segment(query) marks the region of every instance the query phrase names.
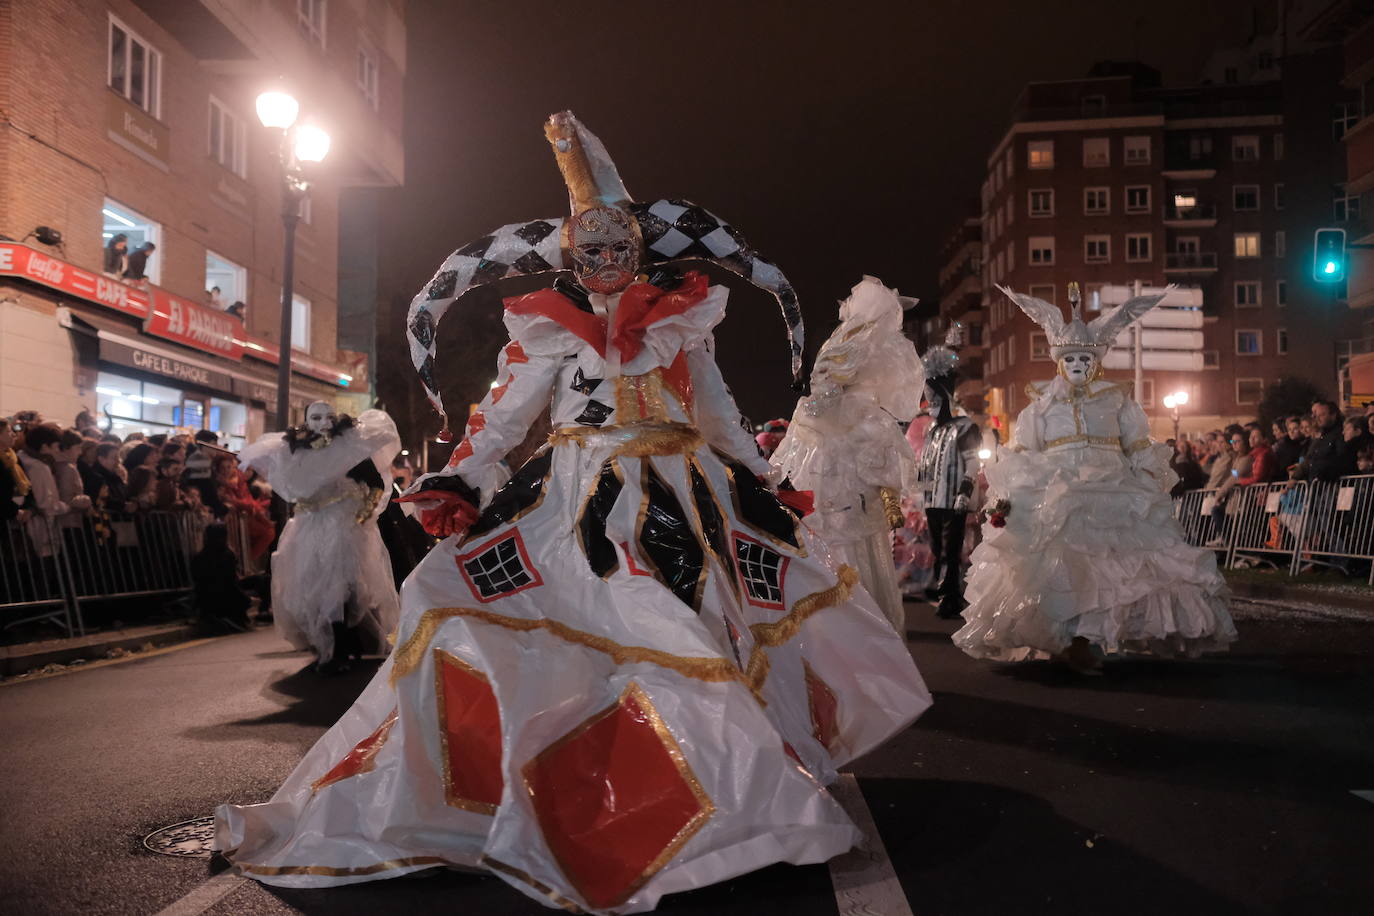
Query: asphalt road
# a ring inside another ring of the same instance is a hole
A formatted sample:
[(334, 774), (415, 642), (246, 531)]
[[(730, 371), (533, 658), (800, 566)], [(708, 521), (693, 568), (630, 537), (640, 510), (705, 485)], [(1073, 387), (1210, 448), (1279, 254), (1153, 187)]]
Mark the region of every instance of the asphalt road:
[[(1291, 616), (1253, 605), (1238, 605), (1242, 641), (1229, 656), (1198, 661), (1114, 660), (1103, 678), (1083, 680), (1047, 663), (992, 665), (967, 659), (947, 642), (953, 626), (911, 603), (912, 652), (936, 695), (935, 705), (915, 726), (853, 768), (914, 915), (949, 914), (1374, 913), (1374, 804), (1351, 791), (1374, 789), (1374, 621)], [(7, 913), (154, 914), (207, 884), (210, 864), (144, 852), (141, 837), (160, 827), (210, 813), (217, 803), (263, 801), (363, 686), (370, 671), (324, 681), (269, 631), (258, 631), (128, 663), (0, 687), (0, 813), (0, 907)], [(241, 914), (458, 911), (485, 916), (548, 912), (493, 878), (441, 871), (427, 876), (315, 891), (282, 891), (236, 880), (209, 909), (182, 904), (182, 913)], [(665, 899), (659, 912), (674, 914), (828, 916), (839, 912), (828, 868), (779, 866), (724, 885)]]

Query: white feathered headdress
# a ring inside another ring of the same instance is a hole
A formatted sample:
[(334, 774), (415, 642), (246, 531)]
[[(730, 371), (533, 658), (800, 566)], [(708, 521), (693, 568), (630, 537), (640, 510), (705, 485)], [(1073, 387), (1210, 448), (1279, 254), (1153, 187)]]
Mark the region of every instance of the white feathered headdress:
[(1081, 300), (1078, 283), (1070, 283), (1068, 292), (1071, 309), (1071, 319), (1066, 323), (1060, 309), (1055, 305), (1033, 296), (1017, 293), (1006, 287), (997, 287), (1016, 303), (1029, 317), (1044, 329), (1050, 346), (1050, 356), (1056, 360), (1069, 352), (1092, 351), (1100, 361), (1121, 332), (1158, 304), (1173, 288), (1172, 284), (1161, 294), (1133, 298), (1087, 323), (1082, 320)]

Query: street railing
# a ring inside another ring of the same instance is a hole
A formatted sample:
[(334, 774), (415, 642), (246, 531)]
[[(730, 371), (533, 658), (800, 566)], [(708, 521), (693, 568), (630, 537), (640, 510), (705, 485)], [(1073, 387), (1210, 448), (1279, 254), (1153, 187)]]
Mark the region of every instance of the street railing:
[[(49, 620), (71, 636), (85, 633), (83, 605), (99, 601), (136, 598), (185, 599), (194, 589), (190, 560), (202, 547), (205, 523), (195, 513), (180, 511), (142, 511), (131, 513), (72, 513), (52, 518), (34, 517), (25, 522), (9, 521), (0, 524), (0, 631), (31, 621)], [(248, 558), (246, 534), (235, 512), (224, 520), (230, 529), (230, 547), (239, 558), (240, 573), (255, 572), (258, 562)]]
[(1237, 486), (1229, 491), (1199, 490), (1186, 492), (1175, 499), (1175, 516), (1188, 543), (1217, 550), (1219, 560), (1227, 566), (1265, 564), (1294, 575), (1310, 567), (1330, 567), (1349, 574), (1361, 563), (1368, 564), (1369, 583), (1374, 585), (1374, 475), (1345, 476), (1334, 481), (1304, 481)]

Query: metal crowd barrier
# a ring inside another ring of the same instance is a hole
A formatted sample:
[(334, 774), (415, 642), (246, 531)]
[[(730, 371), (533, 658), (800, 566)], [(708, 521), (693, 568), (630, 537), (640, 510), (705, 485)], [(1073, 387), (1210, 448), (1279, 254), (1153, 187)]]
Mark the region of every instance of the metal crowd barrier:
[(1188, 543), (1217, 550), (1220, 559), (1227, 567), (1260, 564), (1287, 571), (1290, 576), (1319, 565), (1351, 574), (1368, 568), (1368, 581), (1374, 586), (1374, 475), (1342, 477), (1336, 481), (1304, 481), (1235, 487), (1219, 501), (1219, 490), (1188, 491), (1175, 499), (1175, 516)]
[[(114, 599), (153, 598), (184, 599), (194, 590), (190, 561), (203, 544), (204, 522), (190, 512), (171, 511), (100, 514), (73, 513), (55, 518), (0, 522), (0, 630), (36, 620), (50, 620), (70, 635), (84, 635), (83, 604)], [(233, 512), (225, 521), (230, 527), (230, 547), (239, 558), (239, 567), (251, 569), (258, 563), (248, 557), (246, 526), (242, 526)]]

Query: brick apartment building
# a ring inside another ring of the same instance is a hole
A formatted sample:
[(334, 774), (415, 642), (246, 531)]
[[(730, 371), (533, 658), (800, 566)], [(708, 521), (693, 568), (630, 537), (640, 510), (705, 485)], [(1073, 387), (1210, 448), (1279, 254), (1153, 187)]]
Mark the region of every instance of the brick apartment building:
[[(1228, 65), (1221, 82), (1182, 89), (1160, 89), (1156, 72), (1139, 64), (1099, 65), (1087, 79), (1027, 85), (1018, 101), (1009, 127), (988, 158), (982, 192), (981, 308), (958, 307), (985, 322), (984, 378), (992, 424), (1005, 430), (1027, 403), (1026, 384), (1054, 373), (1043, 333), (993, 286), (1006, 285), (1067, 307), (1066, 285), (1077, 280), (1090, 299), (1105, 285), (1189, 286), (1202, 292), (1204, 317), (1202, 358), (1162, 350), (1149, 359), (1175, 368), (1148, 369), (1138, 396), (1160, 435), (1173, 434), (1162, 396), (1181, 389), (1190, 394), (1181, 429), (1194, 432), (1253, 417), (1266, 386), (1287, 375), (1303, 377), (1335, 393), (1337, 332), (1348, 311), (1339, 290), (1311, 281), (1312, 237), (1317, 226), (1345, 224), (1359, 215), (1345, 190), (1340, 138), (1346, 93), (1339, 85), (1339, 56), (1330, 45), (1284, 53), (1282, 82), (1274, 50), (1262, 42), (1245, 74)], [(1130, 368), (1108, 368), (1108, 376), (1129, 380)], [(1122, 366), (1127, 354), (1115, 353), (1108, 365)]]
[(961, 222), (945, 243), (940, 258), (938, 315), (926, 321), (918, 337), (921, 349), (943, 342), (946, 330), (955, 322), (964, 325), (962, 355), (964, 362), (961, 381), (956, 391), (960, 404), (973, 415), (983, 411), (983, 379), (986, 351), (986, 313), (983, 307), (984, 294), (982, 282), (982, 224), (980, 218), (970, 217)]
[[(29, 0), (0, 7), (0, 416), (30, 408), (68, 424), (81, 408), (96, 409), (115, 431), (217, 428), (236, 446), (274, 426), (283, 256), (282, 180), (277, 134), (259, 125), (254, 100), (263, 89), (284, 87), (301, 101), (301, 121), (318, 123), (332, 134), (331, 154), (317, 167), (296, 235), (292, 409), (318, 398), (347, 400), (366, 378), (366, 362), (338, 348), (340, 230), (354, 189), (395, 187), (404, 179), (401, 128), (405, 41), (404, 0)], [(122, 232), (132, 249), (146, 240), (156, 244), (142, 285), (105, 270), (106, 242)], [(354, 229), (351, 244), (368, 245), (366, 228)]]

